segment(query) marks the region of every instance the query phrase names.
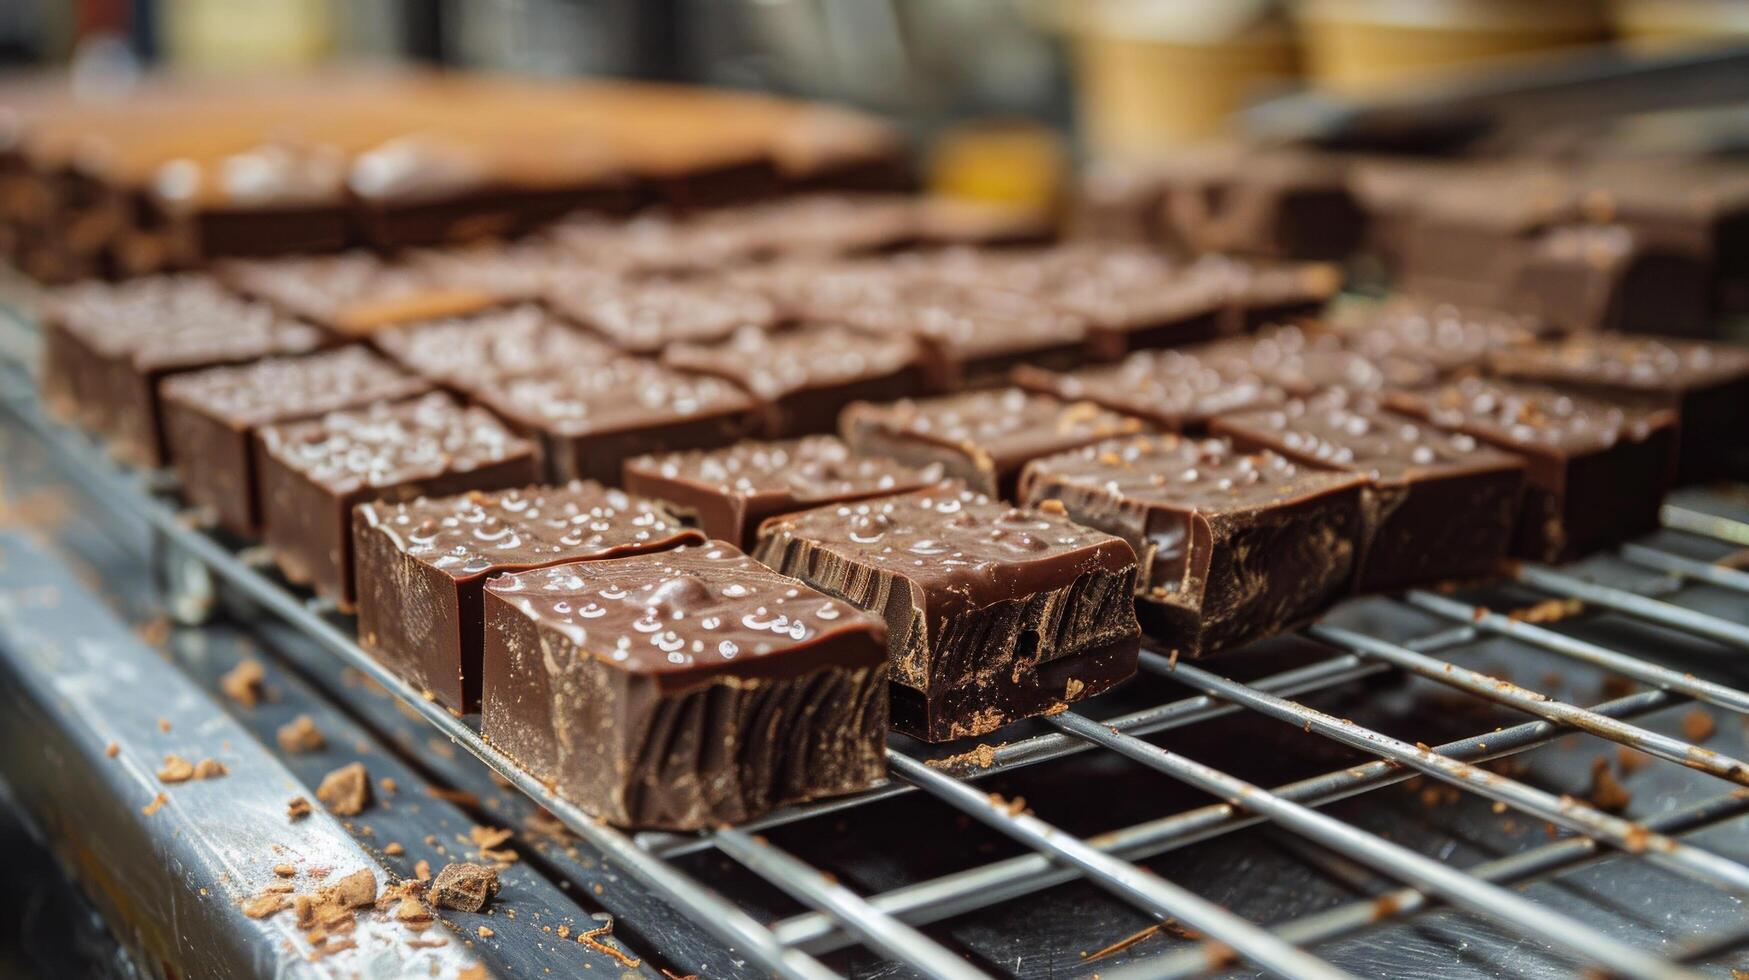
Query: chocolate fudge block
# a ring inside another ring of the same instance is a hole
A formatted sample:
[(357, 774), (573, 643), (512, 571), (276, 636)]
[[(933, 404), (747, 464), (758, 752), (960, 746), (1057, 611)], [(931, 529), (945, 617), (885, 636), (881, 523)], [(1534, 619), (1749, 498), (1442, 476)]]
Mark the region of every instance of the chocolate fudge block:
[(1578, 179), (1583, 189), (1580, 208), (1589, 221), (1620, 224), (1632, 230), (1636, 239), (1659, 251), (1696, 258), (1707, 264), (1716, 278), (1715, 297), (1727, 311), (1740, 312), (1749, 293), (1749, 189), (1749, 174), (1735, 162), (1701, 160), (1683, 161), (1660, 157), (1651, 159), (1601, 159), (1582, 171)]
[(1351, 255), (1364, 240), (1365, 216), (1349, 189), (1346, 161), (1339, 157), (1312, 151), (1232, 146), (1219, 146), (1181, 154), (1160, 164), (1159, 177), (1164, 184), (1163, 221), (1168, 239), (1195, 251), (1239, 254), (1276, 258), (1339, 260)]
[(717, 344), (678, 344), (665, 351), (662, 362), (676, 369), (721, 377), (754, 394), (766, 407), (768, 434), (777, 438), (831, 432), (842, 409), (859, 399), (885, 401), (920, 394), (925, 388), (924, 365), (917, 345), (909, 336), (869, 334), (833, 324), (805, 324), (772, 333), (747, 327)]
[(1012, 500), (1020, 469), (1030, 460), (1115, 436), (1143, 432), (1149, 427), (1143, 420), (1109, 410), (1088, 401), (1070, 402), (1013, 387), (888, 404), (858, 403), (847, 408), (839, 421), (844, 439), (858, 454), (890, 457), (911, 466), (939, 465), (949, 477), (960, 479), (979, 492)]
[(1542, 163), (1494, 165), (1443, 173), (1441, 179), (1428, 182), (1414, 203), (1403, 237), (1402, 285), (1406, 292), (1460, 305), (1499, 308), (1505, 305), (1507, 286), (1518, 276), (1530, 244), (1543, 232), (1578, 221), (1576, 188), (1568, 174)]
[(626, 353), (658, 354), (674, 343), (719, 341), (745, 328), (768, 329), (776, 324), (778, 314), (772, 302), (761, 294), (723, 283), (651, 280), (639, 282), (562, 282), (547, 291), (546, 303), (558, 313)]
[(591, 280), (602, 285), (622, 280), (619, 272), (594, 266), (575, 253), (546, 238), (533, 238), (510, 243), (496, 242), (418, 250), (406, 254), (406, 262), (427, 271), (432, 281), (448, 287), (487, 293), (509, 302), (522, 301), (539, 301), (550, 291), (563, 284)]
[(1266, 449), (1308, 467), (1331, 469), (1366, 476), (1356, 592), (1389, 591), (1446, 580), (1486, 577), (1497, 571), (1511, 544), (1523, 492), (1524, 464), (1518, 457), (1484, 445), (1470, 435), (1443, 432), (1427, 423), (1383, 409), (1373, 397), (1336, 390), (1312, 399), (1297, 399), (1284, 406), (1215, 418), (1211, 431), (1245, 449)]
[(527, 485), (537, 480), (536, 449), (482, 409), (461, 407), (447, 394), (431, 393), (416, 399), (329, 413), (319, 418), (261, 428), (259, 474), (266, 543), (286, 577), (350, 608), (355, 595), (350, 512), (356, 504), (372, 500), (394, 501)]
[(524, 304), (515, 307), (386, 327), (373, 334), (371, 343), (413, 372), (458, 392), (476, 392), (509, 378), (565, 370), (567, 365), (588, 368), (619, 356), (613, 347), (565, 324), (536, 305)]
[(107, 438), (118, 457), (140, 465), (159, 466), (168, 461), (158, 388), (162, 379), (178, 372), (246, 362), (269, 355), (310, 352), (331, 344), (333, 338), (314, 326), (282, 316), (266, 305), (239, 298), (206, 275), (153, 276), (115, 284), (85, 283), (52, 297), (44, 316), (44, 393), (55, 412), (73, 418)]
[(1183, 352), (1213, 367), (1223, 375), (1242, 378), (1254, 375), (1272, 385), (1294, 394), (1307, 395), (1329, 388), (1377, 392), (1392, 388), (1424, 386), (1438, 380), (1438, 371), (1421, 359), (1393, 354), (1368, 356), (1347, 348), (1340, 337), (1318, 331), (1309, 332), (1296, 327), (1279, 327), (1248, 337), (1227, 339), (1185, 348)]
[(752, 396), (721, 379), (675, 371), (653, 361), (622, 355), (599, 363), (571, 366), (553, 372), (507, 378), (473, 392), (477, 400), (500, 414), (521, 432), (541, 443), (551, 480), (592, 479), (617, 485), (624, 459), (650, 452), (719, 447), (756, 434), (766, 418), (762, 406)]
[(614, 558), (706, 542), (701, 533), (684, 527), (658, 504), (588, 481), (563, 485), (491, 492), (475, 491), (448, 497), (362, 503), (354, 510), (352, 528), (356, 558), (358, 631), (361, 643), (400, 676), (456, 712), (479, 710), (483, 627), (483, 587), (488, 576), (567, 562)]
[(1713, 301), (1711, 267), (1706, 259), (1670, 250), (1661, 250), (1625, 225), (1572, 225), (1550, 229), (1529, 242), (1504, 294), (1502, 305), (1536, 315), (1563, 330), (1619, 330), (1690, 336), (1702, 335), (1711, 328)]
[(217, 368), (172, 376), (161, 387), (168, 453), (179, 474), (184, 495), (190, 503), (209, 509), (222, 527), (244, 537), (259, 534), (262, 518), (255, 433), (263, 426), (317, 417), (328, 412), (414, 397), (432, 389), (429, 381), (409, 374), (362, 347), (352, 346), (333, 351), (294, 357), (267, 358), (248, 365)]
[(1497, 350), (1488, 358), (1492, 373), (1507, 378), (1552, 384), (1614, 399), (1648, 399), (1677, 409), (1679, 425), (1679, 478), (1685, 482), (1749, 475), (1749, 349), (1734, 346), (1607, 333), (1577, 335), (1563, 340)]
[(220, 273), (239, 291), (346, 336), (365, 337), (388, 325), (474, 313), (507, 299), (479, 287), (446, 284), (425, 266), (397, 264), (372, 253), (357, 251), (333, 255), (226, 262)]
[(1214, 415), (1284, 402), (1289, 396), (1281, 386), (1264, 378), (1253, 366), (1231, 358), (1208, 362), (1186, 350), (1138, 351), (1118, 363), (1062, 372), (1029, 366), (1016, 367), (1012, 377), (1017, 387), (1069, 401), (1087, 401), (1113, 411), (1141, 418), (1154, 427), (1167, 431), (1202, 432)]
[(700, 527), (707, 535), (751, 548), (763, 519), (823, 505), (911, 491), (942, 481), (941, 466), (910, 467), (888, 458), (855, 455), (841, 440), (830, 436), (812, 436), (784, 442), (746, 442), (720, 449), (645, 456), (626, 461), (623, 479), (627, 490), (663, 501), (670, 509)]
[(1415, 296), (1397, 295), (1377, 304), (1356, 304), (1334, 314), (1323, 323), (1351, 349), (1374, 360), (1399, 359), (1422, 361), (1442, 376), (1481, 369), (1491, 353), (1530, 343), (1551, 332), (1546, 322), (1528, 314), (1453, 305)]
[(1467, 378), (1427, 390), (1388, 393), (1387, 406), (1524, 457), (1526, 464), (1526, 492), (1513, 551), (1516, 556), (1541, 561), (1564, 561), (1656, 528), (1661, 500), (1673, 481), (1676, 447), (1676, 416), (1673, 410), (1625, 402), (1607, 401), (1564, 390), (1512, 381)]
[(750, 819), (779, 806), (866, 788), (884, 776), (888, 689), (884, 626), (880, 619), (760, 565), (724, 542), (648, 554), (559, 565), (497, 576), (485, 586), (482, 736), (562, 796), (611, 824), (688, 831)]
[(1021, 500), (1042, 508), (1057, 500), (1071, 520), (1120, 536), (1138, 553), (1137, 614), (1145, 630), (1167, 648), (1189, 657), (1234, 648), (1303, 625), (1351, 590), (1362, 534), (1362, 498), (1366, 477), (1303, 466), (1269, 451), (1243, 452), (1221, 439), (1197, 439), (1170, 434), (1111, 441), (1032, 462), (1021, 479)]
[(1107, 690), (1134, 674), (1140, 633), (1134, 613), (1135, 553), (1123, 540), (1078, 526), (1054, 512), (1018, 509), (950, 484), (910, 494), (818, 508), (768, 520), (755, 555), (771, 566), (886, 619), (892, 682), (892, 722), (897, 730), (931, 742), (983, 735), (1013, 721), (1042, 714)]

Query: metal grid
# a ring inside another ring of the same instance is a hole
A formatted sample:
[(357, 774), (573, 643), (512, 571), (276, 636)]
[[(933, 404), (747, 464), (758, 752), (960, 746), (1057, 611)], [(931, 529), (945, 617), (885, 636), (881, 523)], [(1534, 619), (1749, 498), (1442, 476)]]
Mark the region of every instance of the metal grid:
[[(1455, 625), (1405, 644), (1323, 624), (1302, 632), (1333, 652), (1326, 660), (1246, 683), (1148, 650), (1141, 666), (1202, 693), (1102, 721), (1070, 710), (1046, 719), (1055, 731), (1002, 745), (981, 765), (928, 763), (899, 738), (888, 752), (891, 781), (866, 793), (783, 810), (737, 828), (692, 835), (622, 833), (559, 798), (480, 739), (474, 721), (452, 716), (375, 662), (323, 602), (296, 594), (270, 572), (261, 548), (237, 550), (202, 530), (198, 514), (179, 510), (163, 496), (173, 488), (161, 474), (121, 474), (90, 441), (41, 417), (28, 384), (8, 386), (10, 413), (62, 451), (108, 504), (144, 519), (164, 547), (161, 564), (173, 608), (192, 619), (205, 610), (220, 580), (383, 686), (406, 706), (555, 815), (565, 826), (723, 941), (775, 974), (791, 977), (834, 976), (816, 955), (858, 942), (929, 977), (983, 976), (975, 967), (916, 928), (1082, 877), (1147, 914), (1198, 930), (1205, 941), (1106, 975), (1182, 976), (1238, 960), (1287, 976), (1346, 976), (1306, 948), (1441, 904), (1468, 910), (1518, 936), (1619, 974), (1651, 978), (1692, 975), (1680, 962), (1630, 946), (1507, 887), (1614, 852), (1637, 856), (1731, 895), (1749, 897), (1749, 867), (1685, 842), (1679, 836), (1749, 812), (1749, 793), (1738, 789), (1637, 824), (1479, 766), (1580, 730), (1744, 787), (1749, 785), (1749, 763), (1635, 725), (1630, 719), (1691, 699), (1749, 715), (1749, 693), (1688, 675), (1533, 623), (1432, 592), (1412, 591), (1398, 600)], [(860, 895), (756, 834), (760, 830), (819, 818), (901, 794), (925, 794), (1025, 846), (1024, 854), (872, 895)], [(1397, 882), (1398, 890), (1265, 929), (1138, 865), (1143, 859), (1264, 822)], [(1579, 834), (1461, 870), (1321, 812), (1316, 808), (1420, 774)], [(975, 787), (980, 778), (1077, 753), (1110, 751), (1223, 800), (1082, 839)], [(1293, 700), (1389, 671), (1403, 671), (1539, 719), (1436, 746), (1410, 744)], [(1146, 741), (1141, 737), (1238, 713), (1296, 727), (1360, 751), (1374, 760), (1268, 789)], [(1648, 684), (1653, 689), (1584, 708), (1441, 659), (1437, 654), (1488, 635), (1507, 636)], [(1540, 565), (1522, 565), (1515, 581), (1547, 597), (1576, 600), (1747, 651), (1749, 627), (1640, 593), (1597, 584)], [(671, 861), (710, 848), (722, 853), (812, 910), (768, 926)], [(1670, 577), (1749, 593), (1749, 574), (1642, 545), (1627, 545), (1619, 557)], [(1665, 507), (1664, 526), (1737, 544), (1749, 543), (1749, 525), (1682, 507)], [(1695, 941), (1692, 956), (1713, 945)]]

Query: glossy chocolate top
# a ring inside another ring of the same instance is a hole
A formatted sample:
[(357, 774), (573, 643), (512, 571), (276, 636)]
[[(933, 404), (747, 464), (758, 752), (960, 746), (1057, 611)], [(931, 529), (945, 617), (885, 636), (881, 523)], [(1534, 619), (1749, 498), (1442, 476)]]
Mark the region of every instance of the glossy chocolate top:
[(1728, 382), (1749, 380), (1749, 349), (1730, 345), (1663, 339), (1641, 335), (1599, 333), (1578, 335), (1558, 341), (1517, 347), (1494, 352), (1489, 363), (1495, 373), (1524, 379), (1614, 387), (1663, 394), (1674, 394)]
[(387, 324), (471, 312), (489, 306), (499, 298), (485, 290), (448, 284), (423, 265), (393, 263), (373, 253), (357, 251), (331, 255), (227, 262), (224, 274), (240, 290), (291, 313), (349, 333), (367, 333)]
[(718, 340), (747, 327), (759, 329), (772, 327), (778, 317), (773, 303), (760, 293), (716, 282), (652, 281), (597, 284), (562, 283), (547, 293), (547, 302), (562, 315), (586, 327), (622, 350), (638, 353), (658, 353), (672, 343)]
[(975, 391), (923, 400), (903, 400), (889, 404), (858, 403), (847, 408), (840, 422), (845, 431), (880, 430), (887, 434), (932, 443), (990, 461), (1000, 471), (1031, 458), (1116, 435), (1139, 433), (1148, 427), (1141, 419), (1104, 409), (1089, 401), (1070, 402), (1016, 388)]
[(1209, 363), (1186, 350), (1138, 351), (1117, 364), (1057, 372), (1029, 366), (1018, 367), (1012, 376), (1015, 383), (1026, 390), (1051, 394), (1066, 400), (1085, 400), (1148, 420), (1160, 428), (1172, 430), (1201, 427), (1213, 415), (1283, 402), (1288, 396), (1279, 384), (1268, 380), (1252, 368), (1232, 358)]
[(373, 335), (373, 342), (396, 360), (424, 376), (468, 391), (507, 378), (560, 370), (567, 365), (592, 366), (619, 355), (613, 348), (561, 323), (535, 305), (523, 305), (507, 309), (388, 327)]
[(913, 581), (926, 591), (932, 615), (950, 608), (975, 609), (1065, 586), (1081, 574), (1101, 569), (1120, 572), (1136, 564), (1133, 550), (1121, 539), (1078, 525), (1060, 515), (1015, 507), (970, 491), (955, 483), (917, 492), (819, 508), (769, 520), (762, 537), (780, 536), (811, 542), (850, 561)]
[(887, 333), (912, 333), (963, 357), (989, 356), (1077, 344), (1085, 339), (1089, 323), (1084, 317), (1043, 303), (1023, 293), (940, 281), (901, 281), (886, 298), (876, 293), (865, 302), (849, 304), (829, 316), (868, 330)]
[(1297, 327), (1280, 327), (1249, 337), (1218, 341), (1186, 348), (1186, 352), (1214, 366), (1222, 374), (1234, 377), (1257, 376), (1287, 391), (1308, 394), (1331, 387), (1376, 392), (1388, 388), (1424, 386), (1437, 380), (1437, 372), (1425, 361), (1394, 355), (1368, 356), (1346, 348), (1338, 337), (1327, 335), (1309, 335)]
[(1262, 446), (1307, 464), (1363, 474), (1380, 481), (1407, 481), (1423, 475), (1519, 468), (1518, 458), (1483, 444), (1468, 434), (1444, 431), (1425, 422), (1385, 409), (1370, 397), (1334, 392), (1314, 399), (1296, 399), (1283, 406), (1222, 417), (1213, 421), (1212, 430), (1243, 445)]
[(1423, 417), (1441, 427), (1465, 432), (1507, 448), (1541, 449), (1566, 454), (1582, 453), (1608, 448), (1625, 439), (1639, 442), (1675, 423), (1674, 413), (1669, 410), (1606, 400), (1532, 384), (1493, 379), (1467, 378), (1435, 388), (1414, 392), (1391, 392), (1387, 397), (1388, 406)]
[(921, 253), (905, 261), (916, 274), (946, 277), (1035, 296), (1097, 324), (1117, 327), (1213, 313), (1227, 306), (1232, 283), (1229, 276), (1210, 274), (1205, 261), (1179, 262), (1151, 247), (1121, 243), (1075, 242), (1043, 248), (1007, 250), (951, 249), (936, 253)]
[(875, 666), (885, 662), (885, 624), (880, 619), (763, 566), (725, 542), (713, 541), (702, 545), (608, 560), (570, 563), (502, 575), (489, 580), (485, 590), (576, 646), (578, 654), (630, 673), (654, 676), (667, 689), (708, 683), (715, 675), (790, 676), (829, 666)]
[(506, 244), (500, 243), (414, 252), (410, 257), (411, 262), (429, 271), (433, 279), (451, 286), (476, 289), (509, 299), (538, 300), (557, 287), (591, 283), (603, 287), (622, 278), (618, 273), (586, 264), (579, 256), (548, 241), (537, 239)]
[(1534, 317), (1472, 308), (1465, 308), (1402, 297), (1331, 319), (1331, 326), (1341, 334), (1349, 348), (1374, 359), (1394, 357), (1425, 362), (1442, 373), (1481, 364), (1491, 352), (1531, 342), (1545, 329)]
[(751, 260), (784, 257), (830, 257), (876, 250), (911, 240), (919, 234), (919, 207), (914, 195), (817, 193), (791, 196), (700, 213), (689, 226), (692, 236), (720, 235), (724, 246)]
[(663, 356), (664, 363), (679, 369), (724, 375), (762, 398), (772, 400), (797, 391), (889, 376), (918, 364), (919, 354), (915, 342), (905, 335), (877, 335), (832, 324), (809, 324), (778, 331), (743, 328), (723, 342), (712, 344), (682, 344), (669, 348)]
[(238, 297), (209, 276), (189, 274), (142, 277), (118, 283), (85, 282), (57, 292), (47, 301), (46, 314), (102, 355), (128, 358), (142, 370), (169, 369), (244, 360), (263, 355), (312, 351), (328, 343), (327, 335), (312, 325), (284, 317), (268, 305)]
[(249, 364), (174, 375), (165, 381), (161, 390), (166, 399), (187, 405), (237, 428), (248, 428), (285, 420), (307, 418), (338, 409), (412, 397), (430, 390), (431, 384), (425, 379), (410, 375), (390, 362), (358, 345), (297, 357), (268, 358)]
[(568, 367), (557, 373), (509, 378), (477, 393), (482, 401), (512, 418), (547, 430), (573, 435), (622, 431), (697, 417), (709, 417), (749, 411), (758, 405), (750, 395), (725, 380), (673, 370), (647, 359), (623, 356), (600, 363)]
[(1360, 484), (1362, 476), (1303, 466), (1269, 450), (1241, 451), (1223, 438), (1192, 438), (1171, 434), (1113, 440), (1030, 462), (1021, 482), (1023, 499), (1036, 499), (1052, 485), (1076, 485), (1090, 495), (1207, 513), (1236, 513), (1266, 508), (1307, 496)]
[(799, 439), (775, 442), (744, 442), (720, 449), (679, 452), (638, 458), (627, 462), (627, 470), (637, 470), (667, 480), (703, 486), (727, 497), (780, 496), (804, 505), (882, 493), (903, 493), (941, 481), (940, 466), (911, 467), (883, 457), (856, 456), (838, 437), (812, 436)]
[(514, 566), (536, 566), (561, 561), (609, 558), (706, 541), (701, 533), (683, 526), (657, 503), (588, 481), (579, 481), (556, 487), (535, 487), (495, 492), (476, 491), (444, 498), (425, 498), (403, 503), (375, 502), (358, 506), (356, 513), (360, 525), (382, 531), (403, 553), (459, 579)]
[(380, 403), (358, 410), (332, 412), (318, 419), (265, 427), (260, 434), (265, 450), (280, 462), (334, 493), (342, 494), (474, 469), (533, 454), (534, 446), (511, 432), (486, 410), (460, 407), (448, 394), (432, 393), (410, 401)]

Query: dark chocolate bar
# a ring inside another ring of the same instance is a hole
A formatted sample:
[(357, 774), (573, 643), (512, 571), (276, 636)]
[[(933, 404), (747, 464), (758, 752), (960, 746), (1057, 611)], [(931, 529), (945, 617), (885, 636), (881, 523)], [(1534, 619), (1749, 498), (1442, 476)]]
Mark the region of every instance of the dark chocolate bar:
[(354, 251), (334, 255), (235, 261), (222, 265), (221, 274), (239, 291), (346, 336), (363, 337), (389, 325), (474, 313), (508, 299), (476, 286), (449, 285), (424, 266), (397, 264), (370, 252)]
[(1329, 318), (1324, 324), (1336, 333), (1348, 348), (1374, 360), (1399, 359), (1424, 362), (1442, 376), (1482, 368), (1492, 352), (1530, 343), (1550, 332), (1545, 322), (1528, 314), (1460, 306), (1399, 294), (1377, 304), (1356, 304)]
[(1273, 258), (1339, 260), (1351, 255), (1363, 240), (1366, 218), (1349, 189), (1346, 161), (1338, 156), (1311, 151), (1232, 146), (1222, 146), (1177, 155), (1160, 163), (1157, 171), (1164, 185), (1163, 222), (1167, 238), (1197, 252), (1229, 253)]
[(358, 632), (361, 642), (396, 673), (456, 712), (479, 710), (484, 581), (495, 574), (569, 562), (613, 558), (705, 542), (705, 536), (684, 527), (658, 504), (589, 481), (564, 485), (465, 494), (400, 502), (367, 502), (354, 509), (352, 530), (356, 560)]
[(708, 536), (752, 548), (761, 522), (770, 517), (824, 505), (912, 491), (941, 481), (944, 472), (938, 464), (912, 468), (889, 458), (854, 455), (844, 443), (832, 436), (812, 436), (786, 442), (746, 442), (723, 448), (638, 457), (625, 462), (624, 483), (629, 491), (660, 500), (673, 511), (698, 525)]
[(1030, 366), (1015, 368), (1012, 381), (1020, 388), (1070, 401), (1088, 401), (1113, 411), (1144, 419), (1152, 426), (1166, 431), (1201, 432), (1215, 415), (1284, 402), (1289, 394), (1278, 384), (1267, 380), (1251, 364), (1231, 357), (1207, 362), (1188, 350), (1137, 351), (1119, 363), (1061, 372)]
[(564, 797), (615, 825), (688, 830), (748, 820), (781, 805), (864, 789), (884, 776), (888, 690), (884, 629), (880, 619), (762, 566), (723, 541), (651, 554), (553, 566), (498, 576), (486, 585), (482, 736)]
[(1071, 520), (1121, 536), (1138, 554), (1137, 613), (1144, 629), (1165, 647), (1190, 657), (1237, 647), (1297, 627), (1320, 614), (1352, 588), (1362, 533), (1362, 496), (1366, 477), (1303, 466), (1269, 451), (1242, 452), (1223, 439), (1196, 439), (1170, 434), (1117, 440), (1034, 461), (1021, 479), (1021, 499), (1036, 507), (1061, 506)]
[(892, 681), (892, 721), (897, 730), (934, 742), (984, 735), (1013, 721), (1042, 714), (1108, 690), (1134, 673), (1140, 639), (1132, 600), (1136, 571), (1135, 555), (1127, 543), (1045, 511), (1018, 509), (953, 485), (913, 493), (815, 509), (766, 521), (756, 556), (774, 568), (886, 618)]
[(613, 347), (557, 320), (538, 306), (525, 304), (516, 307), (386, 327), (372, 334), (371, 342), (411, 371), (458, 392), (477, 392), (510, 378), (563, 370), (568, 366), (585, 369), (619, 356)]
[(652, 280), (648, 281), (593, 283), (562, 283), (547, 291), (546, 301), (556, 312), (627, 353), (658, 354), (674, 343), (719, 341), (745, 328), (768, 329), (776, 325), (777, 313), (773, 303), (761, 294), (724, 283)]

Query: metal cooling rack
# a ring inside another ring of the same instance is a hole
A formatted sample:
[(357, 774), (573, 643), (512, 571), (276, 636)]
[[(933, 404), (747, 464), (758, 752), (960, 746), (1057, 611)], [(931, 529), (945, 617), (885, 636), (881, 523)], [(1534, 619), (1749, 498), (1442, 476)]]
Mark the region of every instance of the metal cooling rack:
[[(42, 416), (27, 372), (14, 363), (6, 366), (6, 410), (56, 449), (106, 505), (146, 521), (160, 546), (157, 566), (173, 614), (194, 622), (211, 610), (221, 585), (235, 590), (372, 680), (701, 927), (766, 970), (785, 977), (835, 977), (817, 956), (858, 943), (927, 977), (984, 976), (977, 967), (919, 930), (924, 925), (1083, 878), (1151, 917), (1195, 929), (1203, 941), (1123, 966), (1105, 976), (1181, 977), (1239, 961), (1287, 977), (1346, 976), (1308, 948), (1445, 904), (1486, 918), (1507, 933), (1614, 973), (1639, 977), (1694, 976), (1683, 961), (1741, 942), (1744, 936), (1693, 937), (1671, 954), (1655, 956), (1511, 888), (1610, 854), (1633, 855), (1735, 898), (1749, 897), (1749, 866), (1685, 841), (1683, 835), (1749, 813), (1749, 789), (1731, 790), (1637, 823), (1480, 766), (1579, 730), (1742, 787), (1749, 786), (1749, 763), (1637, 725), (1632, 719), (1673, 705), (1696, 701), (1749, 716), (1749, 694), (1448, 595), (1415, 590), (1395, 600), (1453, 625), (1401, 644), (1332, 624), (1311, 626), (1302, 635), (1330, 650), (1328, 659), (1245, 683), (1201, 665), (1145, 650), (1140, 667), (1201, 693), (1101, 720), (1072, 709), (1043, 720), (1052, 731), (1000, 745), (973, 758), (925, 759), (917, 744), (896, 736), (889, 751), (890, 781), (862, 794), (786, 809), (748, 824), (699, 834), (625, 833), (600, 823), (520, 770), (478, 736), (477, 719), (452, 716), (385, 669), (360, 647), (330, 605), (296, 592), (275, 575), (263, 550), (224, 542), (167, 497), (174, 487), (164, 475), (121, 472), (91, 440)], [(903, 794), (930, 797), (1024, 846), (1022, 854), (870, 895), (860, 894), (757, 834)], [(1265, 928), (1137, 864), (1167, 851), (1264, 823), (1394, 882), (1394, 890)], [(1420, 775), (1577, 834), (1462, 870), (1320, 811), (1319, 807)], [(1080, 753), (1114, 753), (1221, 800), (1090, 837), (1078, 837), (974, 785), (985, 777)], [(1537, 719), (1435, 746), (1406, 742), (1294, 700), (1388, 672), (1415, 675), (1464, 695), (1522, 711)], [(1234, 715), (1297, 728), (1356, 750), (1373, 760), (1270, 788), (1145, 741), (1146, 736)], [(1440, 658), (1441, 652), (1497, 634), (1651, 686), (1587, 709)], [(1516, 583), (1543, 597), (1579, 602), (1749, 652), (1749, 626), (1667, 602), (1662, 593), (1629, 591), (1535, 564), (1514, 571)], [(709, 849), (723, 854), (811, 910), (767, 925), (675, 861)], [(1674, 585), (1687, 580), (1749, 595), (1749, 573), (1634, 543), (1618, 556)], [(1749, 547), (1749, 524), (1684, 506), (1664, 507), (1665, 527)]]

